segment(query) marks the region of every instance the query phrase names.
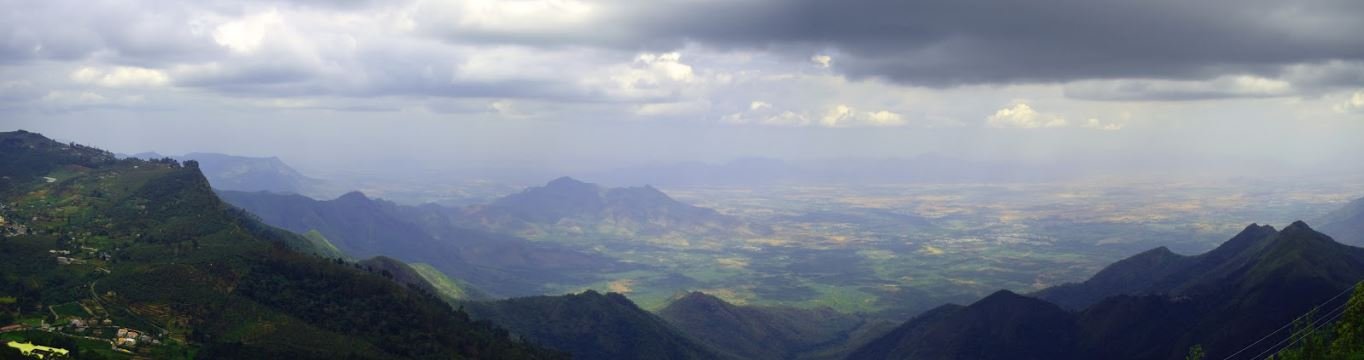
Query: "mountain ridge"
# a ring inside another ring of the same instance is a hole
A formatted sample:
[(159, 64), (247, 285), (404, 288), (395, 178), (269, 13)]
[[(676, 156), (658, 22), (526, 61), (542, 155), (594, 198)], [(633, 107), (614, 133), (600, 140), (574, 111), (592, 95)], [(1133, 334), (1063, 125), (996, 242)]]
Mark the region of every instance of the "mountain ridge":
[(888, 330), (889, 326), (856, 314), (843, 314), (828, 308), (807, 309), (775, 306), (744, 306), (734, 305), (709, 294), (694, 291), (681, 294), (658, 311), (658, 315), (683, 332), (717, 350), (745, 359), (839, 359), (854, 347), (878, 334), (881, 328)]
[(564, 176), (554, 179), (542, 186), (527, 188), (520, 192), (504, 196), (487, 204), (471, 206), (462, 209), (457, 217), (462, 224), (531, 237), (544, 236), (547, 231), (574, 233), (599, 233), (617, 238), (654, 237), (675, 233), (698, 235), (770, 234), (771, 228), (748, 224), (732, 216), (722, 214), (717, 211), (680, 202), (651, 186), (608, 188)]
[(600, 293), (590, 289), (581, 293), (556, 296), (538, 296), (479, 302), (462, 302), (463, 307), (475, 318), (491, 321), (506, 327), (514, 333), (537, 344), (572, 354), (575, 358), (594, 359), (729, 359), (724, 356), (686, 336), (658, 316), (640, 308), (624, 296), (617, 293)]
[[(1214, 250), (1194, 256), (1183, 256), (1157, 248), (1114, 263), (1083, 284), (1056, 287), (1067, 291), (1040, 291), (1038, 299), (1001, 291), (965, 307), (937, 309), (908, 322), (849, 357), (870, 359), (915, 357), (924, 359), (989, 358), (1012, 353), (1018, 358), (1078, 359), (1095, 358), (1118, 359), (1180, 359), (1194, 344), (1202, 344), (1210, 359), (1231, 354), (1364, 279), (1364, 250), (1339, 243), (1298, 220), (1281, 230), (1265, 225), (1252, 224)], [(1010, 335), (1037, 324), (1046, 324), (1048, 329), (1070, 329), (1066, 332), (1034, 339), (1022, 337), (1011, 340)], [(1044, 309), (1039, 303), (1055, 306), (1046, 297), (1058, 302), (1085, 305), (1077, 311)], [(1100, 299), (1093, 303), (1056, 298), (1077, 294)], [(1036, 317), (1023, 322), (1009, 320), (1029, 314)], [(1132, 286), (1112, 287), (1115, 281), (1130, 281)], [(980, 341), (983, 333), (1000, 342)], [(1046, 353), (1038, 349), (1064, 349), (1060, 352)], [(981, 322), (984, 318), (999, 319), (996, 323)], [(1136, 274), (1118, 274), (1124, 271), (1144, 272)]]
[(266, 223), (296, 232), (318, 231), (348, 255), (363, 258), (385, 255), (411, 263), (428, 263), (448, 276), (468, 282), (478, 289), (498, 297), (540, 295), (544, 283), (578, 281), (603, 269), (622, 269), (626, 266), (600, 256), (566, 248), (552, 243), (534, 242), (512, 236), (465, 228), (449, 220), (445, 208), (436, 206), (404, 206), (378, 199), (372, 199), (358, 191), (349, 192), (331, 200), (318, 200), (295, 194), (252, 193), (219, 191), (219, 195), (227, 202), (259, 216)]
[[(517, 342), (492, 325), (472, 320), (443, 302), (336, 259), (323, 259), (294, 249), (309, 243), (298, 235), (262, 224), (218, 199), (196, 162), (115, 160), (111, 153), (90, 147), (60, 144), (30, 132), (0, 133), (0, 174), (7, 186), (0, 190), (7, 229), (0, 241), (0, 291), (13, 296), (0, 305), (0, 315), (26, 318), (43, 313), (27, 311), (62, 304), (83, 310), (74, 314), (50, 310), (58, 322), (42, 332), (20, 325), (18, 334), (80, 334), (76, 321), (108, 320), (106, 324), (143, 333), (134, 345), (121, 342), (134, 356), (156, 358), (434, 358), (468, 357), (561, 358), (561, 354)], [(93, 357), (110, 352), (111, 343), (96, 339), (95, 345), (71, 349), (79, 357)], [(73, 208), (83, 216), (67, 216)]]

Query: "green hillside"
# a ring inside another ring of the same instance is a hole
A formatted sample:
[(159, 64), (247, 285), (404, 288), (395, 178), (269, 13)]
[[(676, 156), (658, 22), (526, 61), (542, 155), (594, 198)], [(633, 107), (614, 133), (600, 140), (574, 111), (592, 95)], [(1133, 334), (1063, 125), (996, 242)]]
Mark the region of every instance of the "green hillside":
[(302, 237), (308, 241), (309, 247), (313, 249), (315, 253), (321, 256), (329, 258), (348, 258), (345, 254), (333, 244), (323, 235), (319, 232), (315, 230), (311, 230), (302, 234)]
[(572, 249), (557, 244), (531, 241), (511, 236), (469, 229), (453, 224), (438, 206), (403, 206), (379, 199), (372, 199), (359, 192), (352, 192), (332, 200), (316, 200), (300, 195), (251, 192), (218, 191), (224, 201), (258, 216), (264, 223), (299, 233), (316, 231), (347, 255), (357, 258), (386, 256), (410, 263), (426, 263), (443, 273), (499, 297), (523, 296), (544, 294), (544, 285), (559, 283), (577, 284), (596, 282), (598, 274), (626, 271), (637, 266), (622, 263), (601, 255)]
[[(114, 160), (112, 154), (93, 148), (59, 144), (31, 132), (0, 133), (0, 205), (4, 221), (0, 247), (0, 322), (18, 324), (29, 329), (5, 334), (37, 341), (86, 337), (66, 344), (81, 357), (224, 358), (557, 358), (557, 354), (511, 340), (507, 333), (486, 322), (477, 322), (434, 297), (408, 288), (342, 260), (321, 258), (295, 249), (312, 250), (307, 239), (260, 223), (217, 199), (195, 162)], [(125, 352), (109, 352), (112, 343)]]
[(413, 270), (427, 282), (432, 285), (438, 294), (449, 300), (470, 300), (474, 301), (485, 300), (491, 300), (491, 297), (468, 284), (465, 284), (460, 281), (452, 279), (430, 265), (425, 263), (416, 263), (412, 264), (408, 264)]
[(580, 359), (715, 359), (723, 358), (719, 354), (684, 335), (659, 317), (640, 308), (623, 296), (616, 293), (601, 294), (590, 290), (582, 293), (559, 296), (538, 296), (486, 302), (467, 302), (462, 305), (475, 318), (489, 320), (534, 343), (550, 348), (567, 352)]
[(867, 319), (859, 315), (841, 313), (828, 308), (808, 309), (790, 307), (742, 306), (730, 304), (716, 297), (699, 292), (690, 292), (673, 300), (657, 314), (686, 334), (715, 349), (746, 359), (806, 359), (841, 358), (848, 351), (891, 327), (890, 322), (881, 322)]

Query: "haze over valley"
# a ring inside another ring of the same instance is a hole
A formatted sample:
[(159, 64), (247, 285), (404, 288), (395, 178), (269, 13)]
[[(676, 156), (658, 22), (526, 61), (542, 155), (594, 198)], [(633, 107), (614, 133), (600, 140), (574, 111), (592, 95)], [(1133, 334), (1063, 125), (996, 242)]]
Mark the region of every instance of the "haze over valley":
[(0, 169), (0, 359), (298, 359), (1211, 360), (1362, 359), (1364, 351), (1364, 36), (1364, 3), (1349, 0), (1057, 1), (734, 0), (730, 1), (484, 0), (0, 1)]

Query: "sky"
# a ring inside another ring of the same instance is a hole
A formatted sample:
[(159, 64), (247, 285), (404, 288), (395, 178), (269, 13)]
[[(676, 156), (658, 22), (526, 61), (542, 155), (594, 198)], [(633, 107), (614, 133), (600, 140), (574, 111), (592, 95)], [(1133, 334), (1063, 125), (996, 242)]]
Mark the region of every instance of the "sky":
[(1353, 0), (1167, 0), (909, 1), (887, 0), (707, 0), (605, 1), (573, 0), (463, 1), (395, 0), (198, 1), (0, 0), (0, 91), (0, 130), (24, 129), (125, 153), (148, 151), (175, 154), (200, 151), (281, 158), (304, 169), (529, 167), (584, 169), (679, 161), (722, 162), (740, 158), (819, 159), (910, 157), (925, 154), (998, 161), (1161, 163), (1165, 162), (1254, 163), (1309, 172), (1359, 168), (1364, 150), (1364, 2)]

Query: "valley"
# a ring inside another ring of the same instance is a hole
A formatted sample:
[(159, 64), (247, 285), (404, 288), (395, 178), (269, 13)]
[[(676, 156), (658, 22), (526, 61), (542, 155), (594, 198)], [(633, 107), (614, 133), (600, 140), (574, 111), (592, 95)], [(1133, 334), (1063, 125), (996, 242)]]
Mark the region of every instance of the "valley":
[(1207, 251), (1249, 222), (1284, 224), (1300, 219), (1315, 219), (1357, 197), (1364, 182), (1348, 179), (1332, 179), (1284, 186), (1287, 181), (1230, 180), (1215, 184), (1102, 183), (840, 186), (693, 187), (661, 188), (670, 197), (772, 230), (765, 234), (680, 231), (663, 234), (633, 234), (612, 223), (591, 223), (592, 227), (557, 223), (515, 228), (511, 233), (533, 241), (555, 243), (636, 266), (626, 271), (594, 273), (589, 281), (548, 283), (541, 291), (545, 294), (577, 293), (588, 289), (624, 294), (645, 309), (660, 309), (679, 294), (697, 290), (736, 304), (829, 307), (845, 313), (866, 313), (902, 320), (943, 303), (973, 301), (1002, 288), (1026, 293), (1085, 278), (1112, 262), (1153, 247), (1164, 246), (1182, 254)]
[[(1204, 343), (1220, 355), (1302, 312), (1340, 298), (1364, 273), (1364, 249), (1355, 247), (1364, 201), (1355, 197), (1362, 184), (1346, 179), (1284, 182), (1231, 180), (1214, 184), (1074, 183), (725, 187), (606, 187), (565, 176), (472, 205), (403, 204), (353, 191), (324, 201), (300, 195), (211, 189), (224, 173), (202, 172), (198, 160), (118, 158), (97, 148), (58, 144), (31, 132), (0, 133), (0, 145), (10, 149), (0, 216), (0, 270), (5, 270), (0, 310), (7, 324), (0, 337), (24, 351), (118, 358), (143, 356), (177, 358), (325, 354), (380, 358), (491, 352), (501, 358), (560, 358), (792, 359), (897, 358), (904, 354), (928, 354), (927, 358), (959, 358), (983, 348), (991, 355), (1022, 353), (1044, 358), (1078, 358), (1095, 354), (1117, 358), (1177, 358), (1187, 349)], [(1138, 325), (1245, 329), (1231, 334), (1133, 337), (1109, 327), (1115, 320)], [(1226, 293), (1265, 316), (1238, 320), (1238, 308), (1221, 300)], [(1313, 218), (1347, 244), (1314, 230), (1298, 218)], [(270, 173), (297, 174), (272, 157), (265, 168)], [(1291, 289), (1307, 296), (1288, 300), (1265, 289)], [(437, 322), (442, 329), (474, 338), (443, 338), (431, 331)], [(999, 339), (980, 338), (977, 331), (1009, 334)], [(1289, 226), (1244, 225), (1245, 220)], [(382, 329), (356, 327), (377, 320)], [(443, 346), (425, 347), (422, 339), (433, 339)], [(233, 175), (263, 178), (248, 171)]]

